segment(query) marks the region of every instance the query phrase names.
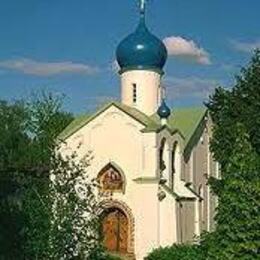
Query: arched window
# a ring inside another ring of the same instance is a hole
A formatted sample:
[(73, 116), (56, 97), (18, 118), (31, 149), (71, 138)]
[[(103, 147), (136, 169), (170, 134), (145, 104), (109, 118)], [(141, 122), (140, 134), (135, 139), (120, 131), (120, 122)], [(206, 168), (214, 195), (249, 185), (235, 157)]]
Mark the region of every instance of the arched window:
[(177, 153), (177, 149), (178, 143), (176, 140), (173, 145), (172, 151), (171, 166), (171, 178), (170, 180), (171, 184), (171, 188), (174, 189), (174, 176), (178, 167), (176, 164), (177, 164), (177, 160), (176, 160), (178, 155)]
[(102, 169), (98, 175), (98, 183), (99, 181), (101, 191), (107, 192), (107, 191), (111, 192), (118, 191), (122, 191), (123, 193), (124, 184), (124, 180), (122, 175), (118, 169), (113, 165), (110, 163)]
[(159, 164), (160, 172), (162, 173), (166, 168), (165, 162), (164, 159), (164, 153), (166, 140), (164, 137), (161, 141), (161, 142), (159, 150)]
[(205, 203), (206, 201), (205, 200), (204, 191), (205, 193), (204, 188), (202, 184), (199, 184), (198, 190), (199, 196), (203, 198), (200, 202), (200, 223), (202, 228), (200, 229), (206, 230), (206, 220)]
[(178, 182), (182, 180), (182, 175), (184, 175), (184, 170), (182, 167), (182, 154), (180, 145), (178, 141), (175, 141), (172, 146), (171, 162), (170, 177), (170, 182), (172, 189), (176, 188), (178, 186)]
[(172, 173), (174, 174), (176, 171), (176, 155), (177, 157), (176, 152), (178, 143), (176, 140), (173, 145), (172, 156)]

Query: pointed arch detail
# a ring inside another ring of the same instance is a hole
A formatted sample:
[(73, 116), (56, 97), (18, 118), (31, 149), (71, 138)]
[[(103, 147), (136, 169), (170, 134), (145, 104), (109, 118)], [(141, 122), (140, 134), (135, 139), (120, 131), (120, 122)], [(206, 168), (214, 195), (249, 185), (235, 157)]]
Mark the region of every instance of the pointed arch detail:
[(126, 178), (124, 173), (122, 169), (117, 164), (113, 162), (110, 162), (104, 166), (99, 172), (97, 176), (97, 180), (100, 186), (100, 191), (103, 192), (120, 192), (124, 193), (125, 192), (126, 182)]

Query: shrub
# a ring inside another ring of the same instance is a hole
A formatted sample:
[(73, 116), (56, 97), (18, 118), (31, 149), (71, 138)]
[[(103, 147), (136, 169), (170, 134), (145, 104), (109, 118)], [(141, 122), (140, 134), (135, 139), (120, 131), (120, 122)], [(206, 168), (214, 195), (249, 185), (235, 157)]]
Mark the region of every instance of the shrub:
[(145, 260), (194, 260), (202, 260), (204, 259), (199, 248), (199, 246), (195, 245), (186, 245), (182, 244), (184, 245), (174, 245), (169, 247), (161, 248), (156, 249), (145, 258)]
[(109, 254), (106, 256), (106, 260), (122, 260), (120, 257), (116, 256), (114, 256)]

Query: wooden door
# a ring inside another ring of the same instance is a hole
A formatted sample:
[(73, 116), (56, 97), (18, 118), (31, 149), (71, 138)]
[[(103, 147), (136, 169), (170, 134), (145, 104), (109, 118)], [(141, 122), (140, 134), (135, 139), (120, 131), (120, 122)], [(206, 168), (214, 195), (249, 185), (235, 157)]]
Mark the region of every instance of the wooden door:
[(128, 232), (128, 221), (126, 216), (121, 210), (117, 209), (113, 209), (106, 214), (103, 220), (103, 236), (104, 240), (103, 240), (105, 248), (109, 251), (119, 252), (121, 253), (125, 253), (127, 252)]

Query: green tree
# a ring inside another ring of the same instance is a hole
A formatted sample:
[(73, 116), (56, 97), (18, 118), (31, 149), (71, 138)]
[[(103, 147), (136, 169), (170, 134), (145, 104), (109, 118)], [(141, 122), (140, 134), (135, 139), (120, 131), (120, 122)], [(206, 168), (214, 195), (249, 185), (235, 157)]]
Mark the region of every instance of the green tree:
[(63, 129), (70, 123), (73, 118), (70, 114), (62, 111), (62, 100), (51, 95), (44, 94), (40, 96), (34, 96), (33, 100), (29, 102), (18, 101), (13, 103), (0, 102), (0, 152), (0, 200), (0, 259), (6, 260), (33, 259), (66, 259), (111, 260), (116, 258), (106, 255), (101, 244), (98, 211), (99, 205), (94, 192), (96, 185), (95, 180), (89, 180), (87, 176), (87, 168), (89, 164), (89, 158), (78, 159), (75, 154), (63, 158), (59, 153), (59, 141), (58, 136)]
[(0, 259), (15, 259), (15, 256), (18, 255), (21, 250), (22, 245), (19, 240), (22, 229), (23, 217), (21, 213), (18, 192), (19, 186), (18, 182), (12, 181), (16, 173), (9, 168), (14, 168), (21, 164), (21, 157), (19, 157), (25, 153), (24, 147), (29, 143), (29, 141), (25, 133), (25, 123), (28, 117), (25, 105), (21, 102), (16, 102), (15, 104), (11, 105), (4, 101), (0, 101), (0, 122), (1, 120), (0, 129), (0, 224)]
[(44, 206), (47, 202), (47, 194), (49, 179), (48, 174), (48, 170), (57, 135), (72, 119), (71, 115), (62, 111), (61, 106), (61, 100), (50, 95), (43, 95), (34, 99), (32, 102), (17, 101), (10, 103), (4, 101), (0, 101), (0, 194), (0, 259), (35, 259), (39, 258), (43, 259), (46, 253), (48, 222), (49, 218), (47, 218), (48, 210)]
[(81, 159), (77, 158), (76, 152), (66, 157), (56, 154), (51, 163), (52, 173), (50, 177), (52, 181), (50, 192), (50, 196), (53, 207), (51, 221), (50, 244), (51, 248), (50, 259), (64, 259), (68, 260), (73, 259), (105, 260), (106, 256), (100, 242), (99, 208), (100, 210), (99, 202), (95, 193), (95, 188), (97, 184), (94, 180), (90, 180), (88, 176), (87, 170), (90, 163), (90, 158), (88, 155)]
[(241, 75), (236, 77), (236, 83), (231, 91), (219, 87), (211, 98), (208, 107), (214, 124), (211, 148), (215, 158), (221, 164), (221, 180), (211, 179), (210, 183), (213, 190), (218, 197), (219, 203), (216, 219), (217, 223), (216, 231), (211, 236), (205, 236), (204, 245), (208, 247), (208, 259), (255, 259), (259, 257), (260, 239), (260, 184), (259, 180), (260, 168), (260, 66), (260, 52), (256, 51), (248, 67), (243, 69)]

